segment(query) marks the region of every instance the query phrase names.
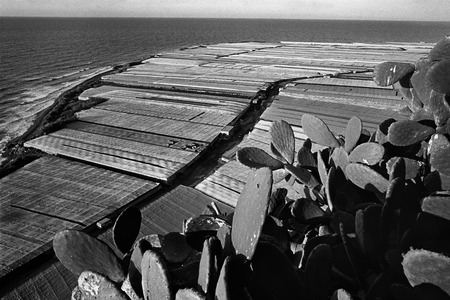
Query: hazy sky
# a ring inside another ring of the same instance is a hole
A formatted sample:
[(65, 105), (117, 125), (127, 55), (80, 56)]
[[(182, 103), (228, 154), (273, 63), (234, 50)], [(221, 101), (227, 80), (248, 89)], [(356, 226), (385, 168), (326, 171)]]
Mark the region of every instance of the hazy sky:
[(352, 19), (375, 20), (445, 21), (450, 21), (450, 0), (313, 0), (0, 0), (0, 16), (47, 16), (70, 17), (182, 17), (245, 18), (278, 18), (301, 19)]

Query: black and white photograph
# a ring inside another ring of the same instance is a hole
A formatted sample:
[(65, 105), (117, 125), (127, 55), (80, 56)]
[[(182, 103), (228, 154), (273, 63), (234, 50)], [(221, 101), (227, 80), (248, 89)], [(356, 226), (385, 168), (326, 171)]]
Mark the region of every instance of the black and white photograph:
[(9, 300), (345, 300), (450, 300), (450, 0), (274, 0), (0, 0), (0, 299)]

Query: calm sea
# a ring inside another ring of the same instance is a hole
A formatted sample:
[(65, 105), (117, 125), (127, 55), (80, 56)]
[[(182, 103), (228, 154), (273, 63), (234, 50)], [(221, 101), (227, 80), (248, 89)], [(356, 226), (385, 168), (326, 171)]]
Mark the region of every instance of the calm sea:
[(48, 106), (63, 89), (103, 68), (122, 63), (144, 59), (159, 52), (176, 49), (186, 46), (224, 42), (253, 41), (265, 41), (269, 42), (286, 41), (341, 42), (435, 42), (450, 33), (450, 22), (396, 22), (301, 20), (224, 19), (154, 19), (74, 18), (0, 18), (0, 149), (10, 139), (22, 134), (31, 123), (36, 113)]

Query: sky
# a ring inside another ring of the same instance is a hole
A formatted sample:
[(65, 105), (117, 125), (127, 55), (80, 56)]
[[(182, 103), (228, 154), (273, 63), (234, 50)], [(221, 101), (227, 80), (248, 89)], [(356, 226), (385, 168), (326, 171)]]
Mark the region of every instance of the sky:
[(362, 20), (394, 20), (417, 21), (450, 21), (450, 0), (0, 0), (0, 16), (30, 16), (53, 17), (164, 17), (201, 18), (266, 18), (289, 19), (339, 19)]

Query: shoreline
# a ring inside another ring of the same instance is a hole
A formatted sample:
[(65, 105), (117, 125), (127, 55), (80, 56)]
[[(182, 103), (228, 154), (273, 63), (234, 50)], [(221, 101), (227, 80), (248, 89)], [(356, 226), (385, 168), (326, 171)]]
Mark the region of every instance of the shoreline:
[[(26, 148), (23, 146), (25, 142), (32, 139), (59, 129), (63, 125), (76, 119), (75, 113), (82, 110), (88, 109), (102, 101), (91, 101), (93, 100), (84, 101), (78, 100), (78, 95), (85, 90), (101, 84), (100, 79), (106, 75), (123, 72), (130, 66), (141, 64), (144, 60), (130, 62), (119, 65), (104, 67), (95, 72), (89, 77), (68, 87), (58, 95), (51, 105), (37, 113), (32, 123), (23, 134), (14, 138), (7, 142), (2, 151), (1, 156), (2, 160), (0, 163), (0, 178), (5, 176), (24, 165), (42, 156), (42, 153), (38, 150)], [(146, 59), (155, 56), (153, 55)]]

